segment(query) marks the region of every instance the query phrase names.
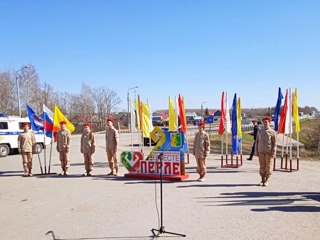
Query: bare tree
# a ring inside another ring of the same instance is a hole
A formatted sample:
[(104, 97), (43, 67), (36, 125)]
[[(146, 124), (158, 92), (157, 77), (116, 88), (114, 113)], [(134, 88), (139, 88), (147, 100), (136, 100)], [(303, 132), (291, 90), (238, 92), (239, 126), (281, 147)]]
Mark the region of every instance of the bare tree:
[(112, 90), (106, 89), (106, 95), (105, 99), (106, 107), (106, 113), (109, 115), (111, 113), (115, 106), (116, 106), (121, 103), (121, 99), (120, 98), (114, 90)]
[(21, 71), (21, 75), (18, 76), (18, 78), (20, 89), (22, 99), (26, 102), (32, 104), (30, 105), (35, 106), (39, 105), (37, 103), (41, 101), (41, 93), (39, 76), (34, 66), (30, 64), (25, 66), (27, 66), (27, 68), (23, 68)]
[(319, 136), (318, 149), (318, 153), (320, 153), (320, 134)]
[(95, 105), (97, 113), (94, 120), (97, 124), (96, 123), (97, 126), (100, 130), (104, 128), (105, 122), (106, 117), (108, 116), (121, 101), (121, 100), (114, 90), (109, 90), (109, 89), (105, 87), (101, 87), (97, 88), (93, 88), (93, 98)]
[(44, 104), (49, 107), (53, 107), (54, 101), (53, 102), (54, 90), (53, 88), (49, 83), (45, 82), (41, 85), (41, 100), (40, 104), (42, 109), (42, 104)]
[(16, 103), (16, 99), (14, 99), (18, 97), (14, 94), (16, 88), (13, 74), (8, 71), (4, 71), (6, 72), (0, 72), (0, 113), (17, 114)]
[(82, 84), (82, 89), (80, 94), (80, 98), (81, 110), (80, 108), (82, 115), (83, 121), (87, 122), (91, 122), (92, 120), (92, 118), (95, 112), (95, 105), (94, 101), (93, 92), (90, 86), (85, 84)]
[(17, 86), (19, 86), (22, 103), (22, 109), (24, 109), (24, 115), (26, 115), (25, 104), (26, 101), (38, 113), (42, 112), (42, 105), (44, 104), (48, 107), (53, 110), (55, 103), (63, 113), (75, 124), (86, 122), (92, 122), (101, 127), (104, 127), (106, 117), (116, 110), (116, 107), (121, 101), (116, 92), (105, 87), (91, 88), (91, 86), (87, 84), (82, 84), (82, 88), (80, 94), (74, 94), (67, 92), (63, 92), (55, 91), (53, 87), (47, 82), (41, 83), (36, 69), (33, 65), (29, 64), (14, 72), (10, 70), (0, 71), (0, 112), (18, 115), (18, 105)]

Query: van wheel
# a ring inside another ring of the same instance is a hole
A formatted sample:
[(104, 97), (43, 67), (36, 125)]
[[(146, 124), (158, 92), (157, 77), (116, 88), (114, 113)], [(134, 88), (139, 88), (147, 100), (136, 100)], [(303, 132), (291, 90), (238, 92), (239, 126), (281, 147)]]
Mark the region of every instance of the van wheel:
[(36, 146), (36, 154), (40, 154), (41, 153), (43, 149), (43, 145), (41, 143), (37, 143)]
[(10, 149), (8, 145), (4, 144), (1, 144), (0, 147), (0, 157), (6, 157), (9, 153)]

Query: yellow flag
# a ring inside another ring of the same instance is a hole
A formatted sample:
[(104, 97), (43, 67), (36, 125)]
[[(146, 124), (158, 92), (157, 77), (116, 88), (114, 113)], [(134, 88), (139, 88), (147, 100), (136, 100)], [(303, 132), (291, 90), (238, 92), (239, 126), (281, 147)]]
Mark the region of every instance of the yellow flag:
[(293, 116), (295, 124), (296, 133), (300, 132), (300, 124), (299, 120), (298, 105), (298, 91), (296, 87), (294, 94), (293, 109)]
[(66, 123), (66, 127), (71, 133), (75, 130), (75, 126), (66, 118), (57, 106), (56, 104), (54, 107), (54, 109), (53, 132), (57, 132), (60, 131), (60, 123), (61, 121), (65, 121)]
[(242, 138), (242, 129), (241, 114), (241, 101), (239, 96), (237, 104), (237, 134), (238, 138)]
[(143, 137), (150, 137), (150, 112), (148, 104), (141, 102), (142, 119), (142, 131)]
[(177, 128), (177, 118), (173, 104), (171, 97), (169, 95), (169, 131), (175, 131)]
[[(141, 129), (140, 122), (140, 112), (139, 103), (137, 99), (135, 99), (135, 106), (136, 116), (136, 120), (138, 127), (138, 129)], [(134, 115), (133, 117), (135, 117)]]

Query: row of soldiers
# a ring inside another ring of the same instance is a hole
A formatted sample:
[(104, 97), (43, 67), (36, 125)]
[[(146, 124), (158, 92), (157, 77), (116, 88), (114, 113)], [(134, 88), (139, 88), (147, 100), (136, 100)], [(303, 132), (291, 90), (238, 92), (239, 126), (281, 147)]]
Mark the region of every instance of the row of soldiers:
[[(271, 117), (266, 117), (262, 119), (264, 127), (259, 130), (256, 126), (256, 121), (253, 122), (255, 126), (254, 137), (254, 144), (252, 148), (252, 152), (248, 160), (252, 160), (253, 154), (259, 157), (260, 173), (261, 179), (260, 186), (268, 186), (269, 182), (268, 181), (271, 175), (272, 160), (276, 155), (276, 135), (274, 130), (270, 128)], [(197, 181), (202, 182), (206, 180), (206, 166), (207, 158), (210, 152), (210, 142), (209, 135), (204, 131), (206, 123), (202, 122), (199, 125), (199, 131), (195, 136), (194, 140), (193, 153), (196, 159), (197, 165), (197, 171), (199, 175), (199, 179)], [(108, 118), (105, 138), (106, 142), (106, 151), (110, 169), (109, 175), (118, 176), (119, 165), (117, 157), (117, 151), (119, 140), (118, 132), (113, 125), (115, 120)], [(71, 133), (66, 127), (66, 121), (60, 122), (61, 129), (58, 133), (57, 138), (57, 150), (59, 153), (62, 171), (60, 175), (69, 175), (70, 159)], [(32, 168), (32, 146), (35, 146), (35, 138), (33, 133), (29, 131), (29, 125), (24, 123), (24, 132), (18, 136), (19, 150), (22, 155), (24, 171), (24, 176), (32, 176), (31, 170)], [(80, 150), (84, 157), (85, 167), (86, 171), (82, 176), (91, 176), (93, 168), (93, 160), (92, 156), (95, 151), (95, 140), (94, 133), (90, 130), (91, 124), (85, 124), (82, 136), (81, 137), (81, 148)]]
[[(29, 123), (23, 123), (23, 131), (18, 138), (18, 149), (22, 156), (22, 161), (24, 173), (23, 176), (32, 176), (32, 157), (36, 150), (36, 142), (34, 133), (29, 131)], [(113, 127), (114, 120), (108, 117), (105, 136), (106, 146), (106, 150), (110, 171), (109, 175), (117, 176), (119, 171), (119, 165), (117, 155), (117, 151), (119, 143), (119, 138), (118, 131)], [(61, 130), (57, 134), (57, 140), (56, 149), (59, 154), (62, 170), (60, 175), (69, 175), (70, 163), (71, 132), (66, 127), (66, 122), (61, 120), (60, 125)], [(91, 129), (91, 124), (86, 123), (81, 137), (81, 141), (80, 150), (84, 157), (85, 169), (83, 176), (91, 176), (92, 174), (94, 164), (93, 155), (95, 151), (95, 136)]]
[[(256, 119), (252, 121), (254, 125), (254, 142), (250, 156), (247, 160), (252, 160), (254, 153), (259, 159), (259, 171), (261, 178), (261, 182), (257, 185), (265, 187), (269, 185), (269, 180), (271, 176), (272, 172), (272, 161), (276, 156), (276, 134), (274, 130), (270, 128), (271, 117), (264, 117), (262, 120), (264, 127), (258, 128)], [(207, 172), (206, 168), (207, 162), (207, 158), (210, 152), (210, 139), (208, 134), (204, 131), (205, 127), (205, 123), (200, 121), (199, 128), (199, 132), (195, 135), (193, 147), (193, 155), (195, 156), (197, 164), (197, 171), (199, 175), (199, 179), (196, 181), (202, 182), (206, 180), (205, 176)]]

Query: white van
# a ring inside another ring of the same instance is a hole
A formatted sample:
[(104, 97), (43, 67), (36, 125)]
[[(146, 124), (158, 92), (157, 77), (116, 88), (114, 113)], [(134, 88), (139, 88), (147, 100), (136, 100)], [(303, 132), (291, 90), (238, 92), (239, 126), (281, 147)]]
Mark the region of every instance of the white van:
[[(12, 116), (9, 116), (5, 114), (0, 114), (0, 157), (4, 157), (6, 156), (11, 152), (18, 149), (18, 142), (17, 140), (20, 133), (23, 132), (23, 123), (27, 122), (29, 123), (30, 122), (28, 117), (24, 118)], [(32, 131), (34, 132), (37, 144), (37, 153), (40, 153), (45, 146), (50, 144), (51, 142), (51, 138), (46, 137), (43, 131)]]

